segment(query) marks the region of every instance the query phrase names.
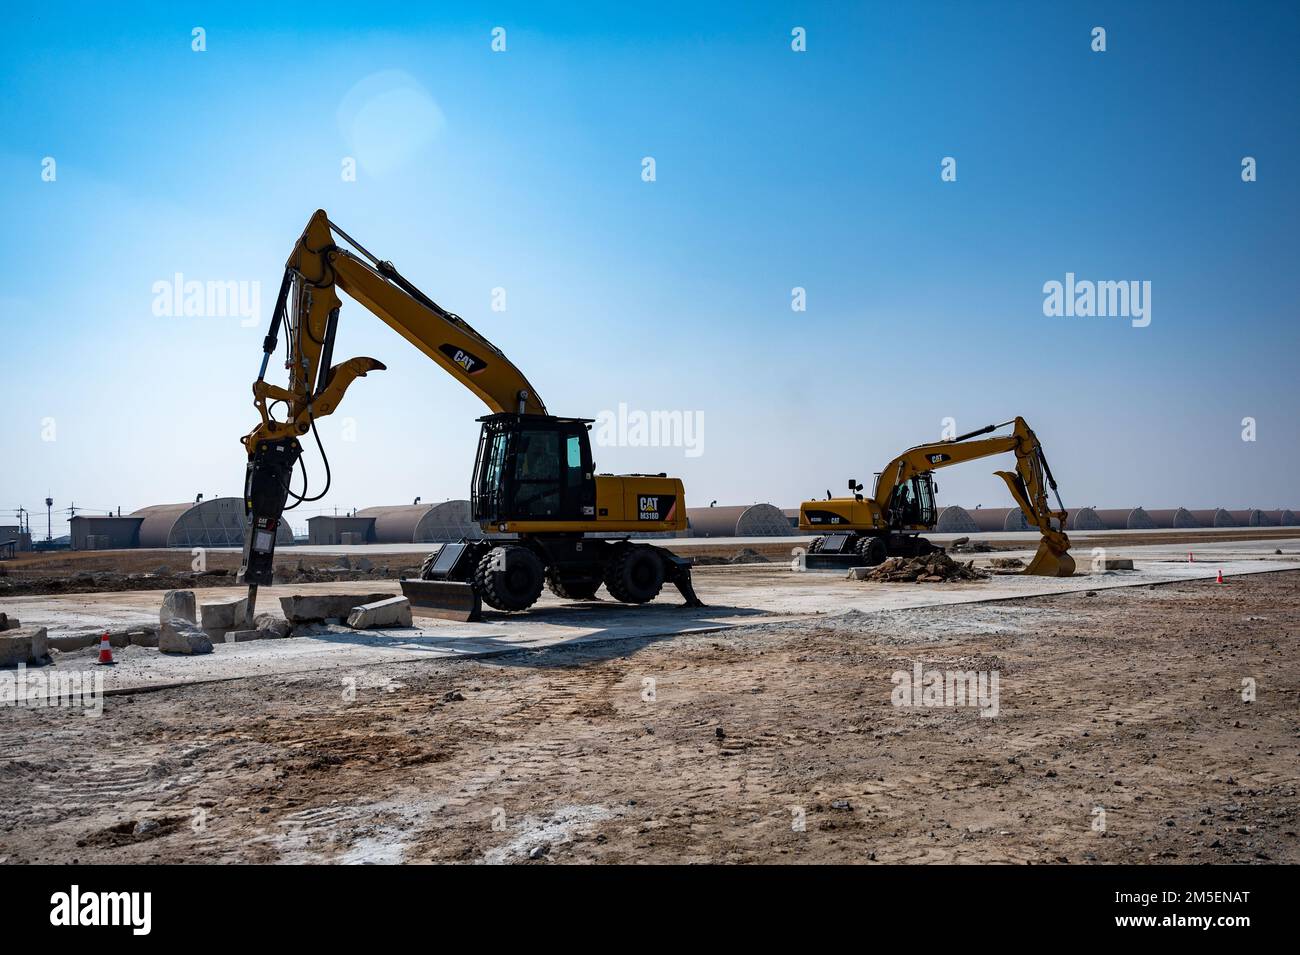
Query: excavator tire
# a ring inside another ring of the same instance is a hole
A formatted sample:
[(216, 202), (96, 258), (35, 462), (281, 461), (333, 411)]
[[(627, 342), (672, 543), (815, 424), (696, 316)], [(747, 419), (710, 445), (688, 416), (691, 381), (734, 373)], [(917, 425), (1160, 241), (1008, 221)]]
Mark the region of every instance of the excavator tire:
[(595, 598), (596, 593), (601, 585), (601, 580), (571, 579), (567, 581), (562, 580), (549, 570), (546, 575), (547, 586), (555, 595), (564, 599), (579, 600), (590, 600)]
[(474, 572), (474, 583), (483, 601), (493, 608), (504, 611), (521, 611), (531, 606), (539, 598), (544, 582), (544, 569), (541, 561), (527, 546), (507, 545), (494, 548), (481, 558)]
[(818, 553), (821, 549), (824, 539), (823, 537), (816, 537), (808, 545), (806, 553), (811, 554)]
[(864, 536), (858, 541), (857, 548), (858, 554), (865, 562), (867, 566), (874, 566), (883, 562), (887, 556), (885, 543), (882, 538), (875, 536)]
[(665, 577), (665, 570), (660, 556), (651, 548), (640, 545), (632, 545), (619, 550), (606, 567), (604, 581), (610, 594), (620, 602), (641, 604), (653, 600), (661, 590)]

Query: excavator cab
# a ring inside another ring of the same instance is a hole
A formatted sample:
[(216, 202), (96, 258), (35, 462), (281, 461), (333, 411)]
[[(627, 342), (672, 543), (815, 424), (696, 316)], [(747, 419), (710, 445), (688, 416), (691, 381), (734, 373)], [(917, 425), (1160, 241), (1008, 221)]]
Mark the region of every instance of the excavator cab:
[(588, 431), (590, 419), (499, 413), (480, 418), (482, 427), (472, 482), (472, 517), (486, 528), (512, 521), (592, 521), (596, 512), (596, 485)]
[(896, 487), (890, 501), (890, 526), (896, 528), (922, 529), (927, 530), (933, 528), (937, 519), (937, 514), (932, 476), (930, 472), (922, 472), (914, 475), (909, 479)]

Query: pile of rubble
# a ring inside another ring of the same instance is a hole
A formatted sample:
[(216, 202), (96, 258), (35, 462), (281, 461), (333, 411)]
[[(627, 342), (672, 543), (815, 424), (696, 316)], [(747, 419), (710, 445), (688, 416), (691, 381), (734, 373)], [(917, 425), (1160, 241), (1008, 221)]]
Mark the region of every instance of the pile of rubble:
[(898, 557), (891, 558), (874, 567), (854, 568), (850, 571), (851, 578), (870, 580), (878, 582), (904, 582), (933, 583), (953, 581), (982, 580), (988, 576), (984, 571), (976, 569), (973, 560), (965, 563), (954, 560), (941, 552), (912, 558)]

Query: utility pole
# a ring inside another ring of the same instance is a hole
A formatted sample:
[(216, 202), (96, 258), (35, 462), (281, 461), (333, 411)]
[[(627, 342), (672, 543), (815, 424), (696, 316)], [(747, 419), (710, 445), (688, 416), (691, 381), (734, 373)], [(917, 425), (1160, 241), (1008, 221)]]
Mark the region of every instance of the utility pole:
[(52, 541), (52, 509), (53, 501), (52, 497), (47, 496), (45, 503), (47, 507), (47, 536), (46, 541), (48, 542)]

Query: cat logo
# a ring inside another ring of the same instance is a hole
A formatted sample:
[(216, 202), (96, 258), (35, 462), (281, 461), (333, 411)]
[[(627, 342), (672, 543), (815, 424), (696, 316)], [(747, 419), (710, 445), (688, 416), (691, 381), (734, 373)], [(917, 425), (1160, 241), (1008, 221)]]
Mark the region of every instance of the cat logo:
[(950, 460), (950, 456), (943, 453), (935, 453), (927, 455), (927, 460), (932, 464), (938, 464)]
[(674, 518), (676, 495), (638, 495), (637, 520), (642, 521), (670, 521)]
[(482, 372), (486, 367), (486, 363), (471, 353), (450, 344), (444, 344), (438, 349), (467, 374), (473, 375)]

